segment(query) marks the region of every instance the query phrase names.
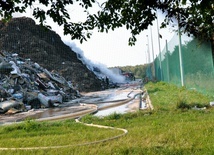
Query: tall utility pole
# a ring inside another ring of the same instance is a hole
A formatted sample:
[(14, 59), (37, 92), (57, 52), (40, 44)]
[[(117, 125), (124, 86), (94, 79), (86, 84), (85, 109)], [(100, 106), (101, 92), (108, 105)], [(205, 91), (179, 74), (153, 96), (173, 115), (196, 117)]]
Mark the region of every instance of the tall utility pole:
[(180, 69), (181, 83), (182, 86), (184, 86), (184, 82), (183, 67), (182, 52), (181, 45), (181, 35), (179, 23), (180, 23), (180, 16), (178, 13), (178, 30), (179, 44), (179, 55)]
[(161, 75), (160, 80), (162, 80), (162, 67), (161, 60), (162, 62), (161, 57), (161, 53), (160, 40), (159, 27), (158, 18), (158, 14), (156, 10), (157, 20), (157, 27), (158, 39), (159, 51), (159, 55), (160, 69), (160, 77)]
[(152, 28), (150, 24), (150, 26), (151, 40), (152, 53), (153, 61), (152, 59), (153, 63), (153, 69), (152, 69), (154, 73), (154, 78), (156, 78), (156, 76), (155, 71), (156, 73), (155, 68), (155, 64), (154, 53), (153, 40)]
[(150, 57), (149, 42), (149, 38), (148, 35), (146, 35), (147, 39), (147, 46), (148, 58), (148, 63), (150, 63), (151, 62)]
[[(147, 53), (147, 49), (146, 48), (145, 52), (146, 64), (148, 63)], [(146, 45), (147, 47), (147, 44)]]
[(168, 82), (170, 82), (169, 68), (169, 57), (168, 44), (166, 39), (166, 56), (167, 70), (167, 74)]
[(154, 53), (153, 40), (152, 27), (150, 26), (151, 39), (151, 45), (152, 51), (153, 63), (154, 61)]

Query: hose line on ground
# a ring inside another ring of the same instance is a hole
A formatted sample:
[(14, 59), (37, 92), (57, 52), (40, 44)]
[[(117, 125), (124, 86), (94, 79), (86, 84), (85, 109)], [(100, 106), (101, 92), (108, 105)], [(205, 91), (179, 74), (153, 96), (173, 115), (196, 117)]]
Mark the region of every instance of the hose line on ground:
[(37, 147), (31, 147), (13, 148), (0, 148), (0, 150), (32, 150), (47, 149), (51, 149), (62, 148), (78, 146), (90, 145), (95, 144), (112, 140), (119, 138), (127, 134), (128, 132), (128, 130), (121, 128), (119, 128), (107, 126), (93, 124), (89, 124), (81, 122), (80, 122), (80, 118), (84, 115), (93, 113), (97, 111), (97, 110), (101, 110), (106, 109), (112, 107), (121, 105), (131, 101), (132, 100), (138, 95), (142, 94), (140, 93), (135, 94), (132, 98), (129, 95), (134, 91), (131, 91), (128, 95), (129, 99), (123, 100), (122, 100), (116, 104), (108, 106), (101, 108), (99, 108), (95, 105), (90, 105), (91, 107), (91, 109), (86, 110), (80, 117), (80, 114), (81, 112), (74, 115), (68, 114), (70, 115), (65, 115), (60, 117), (56, 117), (48, 118), (38, 119), (38, 121), (56, 120), (68, 118), (78, 118), (74, 120), (78, 123), (81, 123), (87, 126), (91, 126), (95, 127), (100, 128), (110, 129), (123, 131), (123, 133), (119, 135), (104, 139), (91, 142), (89, 142), (78, 144), (69, 145), (55, 146)]
[(123, 131), (123, 133), (119, 135), (112, 137), (100, 140), (89, 142), (79, 144), (67, 145), (55, 146), (39, 147), (28, 147), (12, 148), (0, 148), (0, 150), (34, 150), (49, 149), (64, 148), (68, 147), (81, 146), (90, 145), (104, 142), (116, 139), (121, 137), (127, 134), (128, 132), (128, 130), (120, 128), (113, 127), (100, 125), (93, 124), (89, 124), (85, 123), (79, 121), (80, 118), (76, 119), (75, 119), (77, 123), (79, 123), (83, 124), (87, 126), (91, 126), (95, 127), (100, 128), (110, 129)]

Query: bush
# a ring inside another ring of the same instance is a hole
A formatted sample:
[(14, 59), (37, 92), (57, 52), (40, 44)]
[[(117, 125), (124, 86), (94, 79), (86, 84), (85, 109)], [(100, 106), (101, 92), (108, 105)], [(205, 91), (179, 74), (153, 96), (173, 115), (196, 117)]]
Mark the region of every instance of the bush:
[(181, 99), (179, 100), (178, 101), (176, 107), (177, 105), (177, 109), (190, 109), (192, 107), (183, 100)]

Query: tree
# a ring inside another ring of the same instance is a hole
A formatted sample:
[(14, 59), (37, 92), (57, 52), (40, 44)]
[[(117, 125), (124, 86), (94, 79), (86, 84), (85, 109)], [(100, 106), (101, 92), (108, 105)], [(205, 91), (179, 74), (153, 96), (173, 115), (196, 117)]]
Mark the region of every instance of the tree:
[[(48, 17), (49, 17), (56, 23), (60, 26), (63, 26), (65, 35), (69, 34), (71, 35), (71, 39), (79, 39), (80, 41), (81, 42), (87, 38), (90, 38), (91, 32), (90, 34), (89, 30), (92, 30), (91, 24), (87, 21), (80, 23), (69, 22), (71, 16), (66, 8), (67, 6), (72, 5), (75, 3), (79, 3), (79, 4), (85, 11), (90, 7), (92, 7), (92, 3), (95, 3), (95, 0), (0, 0), (0, 17), (2, 17), (4, 22), (6, 22), (12, 18), (14, 12), (15, 13), (21, 13), (25, 12), (28, 7), (30, 7), (33, 9), (33, 13), (34, 18), (39, 20), (41, 26), (45, 27), (46, 28), (51, 28), (46, 22)], [(35, 5), (36, 1), (40, 3), (40, 5)]]
[(125, 25), (127, 29), (131, 30), (132, 37), (128, 40), (131, 46), (136, 40), (135, 36), (141, 32), (148, 28), (157, 17), (156, 12), (157, 9), (161, 10), (166, 13), (164, 22), (162, 23), (161, 27), (164, 27), (174, 21), (179, 19), (181, 28), (190, 35), (191, 34), (198, 37), (203, 38), (207, 38), (211, 39), (214, 32), (214, 25), (213, 21), (214, 9), (214, 2), (209, 0), (189, 0), (188, 2), (185, 0), (125, 0), (108, 0), (104, 5), (103, 9), (97, 14), (99, 15), (94, 15), (96, 21), (94, 25), (99, 28), (100, 31), (104, 31), (110, 29), (114, 30), (114, 29)]
[[(156, 12), (159, 9), (166, 13), (165, 19), (161, 25), (162, 28), (174, 21), (174, 19), (179, 19), (181, 28), (190, 35), (193, 35), (200, 38), (214, 39), (214, 25), (213, 20), (214, 16), (214, 2), (210, 0), (140, 0), (107, 0), (99, 7), (102, 9), (95, 14), (90, 14), (88, 9), (93, 6), (94, 3), (98, 3), (94, 0), (6, 0), (0, 0), (0, 14), (4, 19), (6, 21), (11, 18), (13, 13), (18, 12), (24, 12), (27, 7), (33, 7), (33, 16), (37, 19), (39, 19), (41, 25), (48, 27), (45, 23), (47, 18), (48, 17), (52, 18), (57, 24), (64, 27), (64, 34), (70, 34), (72, 39), (78, 39), (82, 42), (91, 36), (91, 32), (94, 28), (98, 28), (98, 31), (103, 32), (108, 32), (109, 28), (113, 30), (120, 27), (124, 26), (131, 31), (131, 36), (129, 39), (129, 44), (133, 46), (136, 40), (136, 35), (148, 28), (157, 17)], [(75, 3), (79, 3), (87, 14), (87, 19), (83, 22), (75, 23), (69, 21), (70, 15), (66, 8), (66, 6), (74, 4)], [(42, 5), (34, 7), (34, 1), (37, 1)], [(41, 9), (43, 5), (48, 9)]]

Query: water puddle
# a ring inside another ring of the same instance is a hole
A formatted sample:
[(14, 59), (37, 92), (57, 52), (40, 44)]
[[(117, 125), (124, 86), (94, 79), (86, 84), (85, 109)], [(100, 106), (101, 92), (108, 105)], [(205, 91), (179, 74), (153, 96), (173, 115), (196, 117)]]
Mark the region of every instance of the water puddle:
[(96, 116), (100, 116), (98, 117), (102, 116), (106, 116), (110, 115), (114, 113), (124, 114), (125, 113), (129, 110), (128, 105), (131, 103), (129, 103), (119, 106), (103, 110), (99, 111), (94, 115)]
[[(9, 122), (18, 122), (26, 119), (27, 118), (37, 119), (57, 116), (69, 114), (81, 111), (87, 110), (87, 106), (79, 106), (82, 104), (94, 104), (98, 106), (98, 109), (102, 107), (108, 106), (114, 104), (118, 102), (122, 102), (126, 100), (134, 97), (141, 90), (137, 90), (126, 88), (127, 89), (122, 89), (118, 88), (120, 89), (112, 89), (104, 91), (97, 92), (93, 92), (86, 94), (82, 97), (75, 100), (73, 100), (59, 107), (43, 109), (31, 110), (27, 112), (24, 112), (11, 115), (0, 115), (0, 124), (3, 124)], [(138, 105), (140, 104), (139, 100), (139, 96), (136, 96), (133, 100), (116, 107), (112, 107), (104, 110), (99, 111), (94, 115), (97, 116), (105, 116), (109, 115), (113, 113), (122, 113), (120, 114), (126, 113), (133, 110), (139, 110), (139, 107), (143, 107), (146, 105)]]

